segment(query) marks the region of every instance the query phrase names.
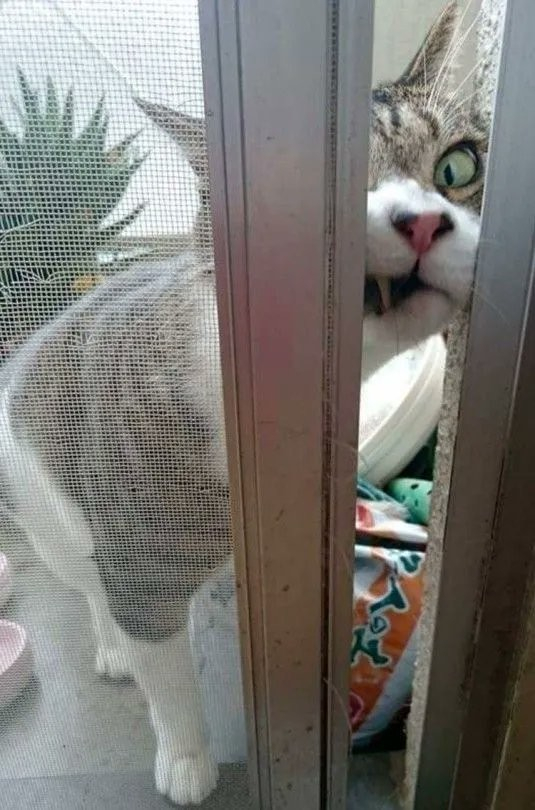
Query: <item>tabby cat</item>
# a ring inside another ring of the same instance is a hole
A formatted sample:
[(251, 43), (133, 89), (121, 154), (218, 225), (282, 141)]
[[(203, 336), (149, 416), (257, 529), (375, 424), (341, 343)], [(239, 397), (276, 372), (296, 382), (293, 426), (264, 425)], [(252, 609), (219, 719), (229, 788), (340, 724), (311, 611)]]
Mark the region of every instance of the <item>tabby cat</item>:
[[(155, 777), (158, 790), (179, 804), (202, 802), (215, 787), (219, 771), (209, 751), (187, 631), (188, 607), (192, 595), (215, 569), (226, 563), (231, 547), (226, 459), (214, 276), (208, 232), (209, 204), (203, 122), (154, 104), (140, 102), (149, 116), (182, 146), (199, 179), (201, 201), (193, 249), (173, 260), (139, 266), (108, 280), (34, 335), (1, 371), (0, 473), (10, 495), (10, 511), (44, 561), (65, 583), (83, 592), (89, 601), (97, 643), (96, 669), (113, 677), (130, 672), (146, 695), (157, 743)], [(471, 114), (450, 97), (450, 64), (456, 40), (456, 3), (449, 4), (431, 29), (423, 45), (401, 77), (373, 91), (368, 206), (368, 255), (364, 333), (364, 375), (368, 374), (401, 349), (445, 328), (456, 310), (467, 302), (471, 288), (477, 243), (487, 135)]]

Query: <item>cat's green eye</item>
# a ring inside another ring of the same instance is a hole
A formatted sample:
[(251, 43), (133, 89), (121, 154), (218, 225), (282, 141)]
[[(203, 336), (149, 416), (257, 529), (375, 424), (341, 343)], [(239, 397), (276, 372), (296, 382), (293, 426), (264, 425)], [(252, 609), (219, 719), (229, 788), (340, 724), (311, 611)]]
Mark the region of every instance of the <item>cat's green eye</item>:
[(474, 181), (478, 173), (479, 167), (479, 163), (476, 152), (469, 145), (463, 144), (455, 147), (447, 152), (438, 162), (435, 167), (434, 180), (435, 185), (441, 189), (453, 189), (465, 187)]

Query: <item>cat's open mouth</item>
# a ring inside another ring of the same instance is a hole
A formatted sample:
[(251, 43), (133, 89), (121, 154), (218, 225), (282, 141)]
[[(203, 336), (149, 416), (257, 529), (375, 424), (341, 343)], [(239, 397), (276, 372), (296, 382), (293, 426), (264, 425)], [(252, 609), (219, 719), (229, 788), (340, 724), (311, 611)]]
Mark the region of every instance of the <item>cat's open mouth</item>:
[(418, 261), (409, 274), (394, 278), (378, 277), (367, 277), (365, 285), (365, 308), (379, 315), (383, 314), (387, 311), (394, 308), (402, 302), (418, 291), (429, 289), (428, 285), (422, 281), (419, 275), (419, 266)]

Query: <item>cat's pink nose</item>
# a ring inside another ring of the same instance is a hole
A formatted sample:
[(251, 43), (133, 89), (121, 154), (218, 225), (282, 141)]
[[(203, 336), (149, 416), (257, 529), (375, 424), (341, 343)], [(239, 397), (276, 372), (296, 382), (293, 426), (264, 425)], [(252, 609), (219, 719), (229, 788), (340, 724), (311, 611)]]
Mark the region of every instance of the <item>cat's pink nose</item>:
[(407, 212), (396, 213), (392, 218), (392, 223), (396, 230), (406, 238), (418, 256), (425, 254), (430, 248), (434, 241), (454, 228), (453, 222), (447, 214), (427, 213), (417, 215)]

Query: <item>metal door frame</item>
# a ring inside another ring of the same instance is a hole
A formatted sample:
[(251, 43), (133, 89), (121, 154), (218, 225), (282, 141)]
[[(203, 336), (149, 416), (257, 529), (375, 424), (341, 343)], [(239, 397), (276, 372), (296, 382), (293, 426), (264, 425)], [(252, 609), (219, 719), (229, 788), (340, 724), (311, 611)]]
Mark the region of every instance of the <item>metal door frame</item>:
[[(535, 310), (533, 299), (535, 216), (535, 165), (531, 132), (535, 126), (535, 53), (533, 46), (535, 7), (530, 0), (515, 0), (507, 5), (497, 94), (487, 174), (481, 238), (460, 395), (447, 510), (444, 521), (435, 521), (428, 573), (428, 595), (422, 645), (409, 746), (409, 807), (421, 810), (479, 810), (492, 806), (504, 738), (511, 686), (522, 640), (524, 604), (530, 585), (535, 538), (532, 509), (535, 485), (527, 486), (534, 439), (530, 417), (535, 399)], [(448, 453), (453, 438), (448, 436), (443, 452)]]
[(354, 524), (354, 473), (358, 415), (372, 33), (372, 3), (368, 0), (250, 0), (201, 0), (200, 9), (216, 267), (220, 312), (223, 371), (242, 640), (244, 687), (249, 721), (250, 765), (253, 799), (261, 808), (344, 808), (349, 731), (346, 716), (349, 682)]

